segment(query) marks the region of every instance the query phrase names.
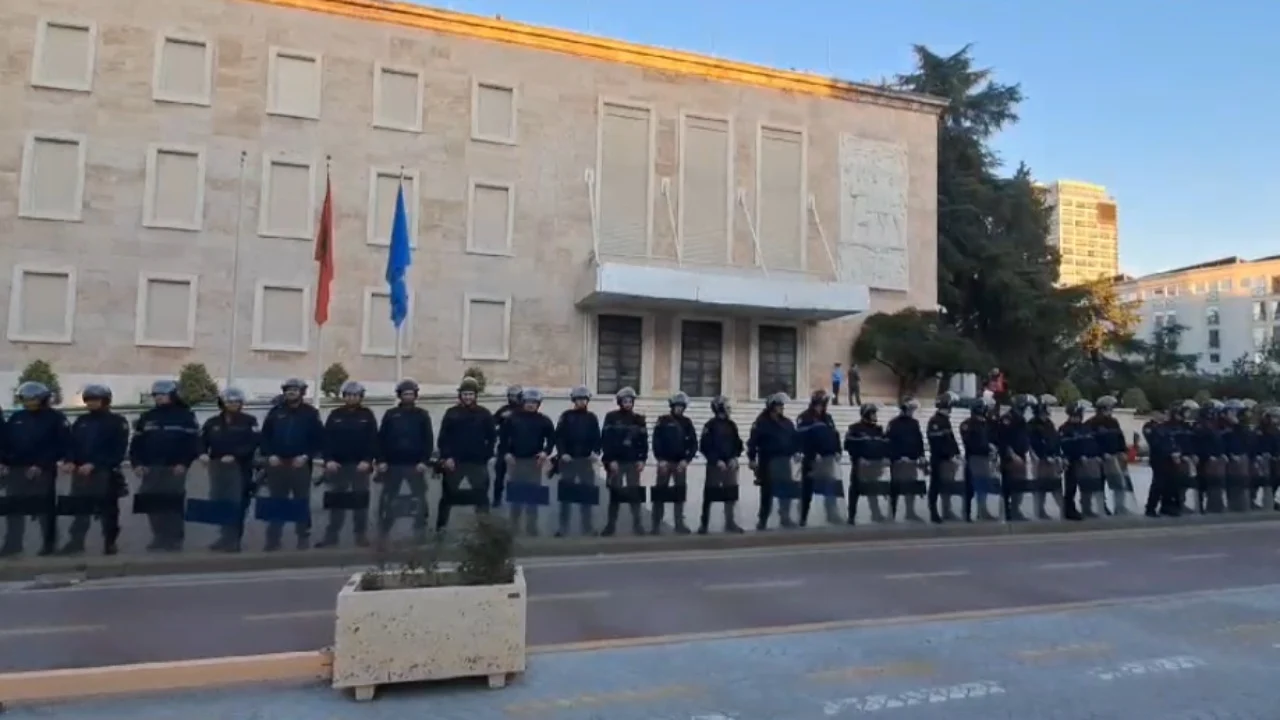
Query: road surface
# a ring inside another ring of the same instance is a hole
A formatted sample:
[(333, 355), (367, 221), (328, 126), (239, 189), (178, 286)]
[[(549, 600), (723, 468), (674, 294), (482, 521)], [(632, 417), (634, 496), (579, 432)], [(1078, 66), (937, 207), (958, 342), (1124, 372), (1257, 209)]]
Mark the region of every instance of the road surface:
[[(530, 559), (525, 567), (530, 590), (529, 640), (540, 646), (752, 629), (807, 623), (864, 620), (1057, 604), (1280, 583), (1280, 525), (1262, 524), (1052, 536), (996, 538), (599, 557)], [(95, 581), (64, 589), (32, 589), (19, 583), (0, 589), (0, 671), (51, 669), (320, 649), (332, 642), (334, 596), (347, 577), (329, 570), (232, 575), (137, 578)]]
[[(1275, 720), (1278, 697), (1274, 680), (1280, 668), (1280, 585), (1242, 591), (1224, 591), (1055, 612), (842, 628), (532, 656), (526, 675), (499, 692), (473, 682), (383, 689), (374, 702), (358, 704), (325, 686), (253, 687), (11, 709), (5, 716), (46, 720), (166, 720), (179, 716), (187, 720), (312, 720), (429, 717), (440, 720), (593, 720), (604, 717), (614, 720), (819, 720), (877, 715), (899, 720), (988, 720), (999, 717), (1020, 720)], [(1043, 570), (1047, 574), (1070, 575), (1068, 570)], [(1164, 563), (1195, 563), (1165, 558)]]

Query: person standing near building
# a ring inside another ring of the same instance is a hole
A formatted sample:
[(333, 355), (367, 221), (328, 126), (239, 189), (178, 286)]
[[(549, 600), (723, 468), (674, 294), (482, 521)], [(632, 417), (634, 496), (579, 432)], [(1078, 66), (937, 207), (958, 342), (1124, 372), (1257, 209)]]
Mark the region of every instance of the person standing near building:
[[(302, 379), (290, 378), (280, 385), (285, 400), (270, 410), (263, 422), (260, 440), (261, 454), (267, 459), (266, 482), (268, 494), (271, 498), (279, 500), (287, 499), (309, 503), (312, 483), (312, 460), (320, 454), (324, 439), (324, 427), (317, 409), (304, 400), (308, 385)], [(280, 549), (284, 522), (270, 521), (267, 526), (265, 550), (269, 552)], [(310, 518), (295, 525), (296, 545), (299, 550), (310, 549)]]
[[(496, 440), (503, 424), (510, 415), (521, 407), (521, 396), (523, 391), (521, 385), (513, 385), (508, 387), (506, 392), (507, 404), (492, 414), (495, 425), (493, 436)], [(495, 460), (493, 484), (493, 498), (492, 507), (497, 508), (501, 507), (505, 486), (507, 471), (505, 460), (500, 453)]]
[[(561, 414), (555, 431), (557, 455), (562, 482), (585, 487), (593, 487), (597, 484), (595, 461), (601, 450), (601, 427), (599, 417), (588, 408), (592, 393), (584, 384), (571, 389), (570, 398), (574, 406)], [(559, 506), (558, 538), (568, 535), (572, 509), (571, 504), (562, 499)], [(594, 534), (591, 504), (580, 504), (582, 535), (589, 536)]]
[(433, 424), (429, 412), (416, 405), (420, 388), (416, 381), (404, 378), (396, 386), (397, 405), (386, 410), (381, 421), (378, 438), (379, 458), (379, 474), (382, 484), (379, 506), (379, 541), (385, 542), (403, 506), (400, 491), (402, 486), (407, 486), (409, 493), (407, 500), (413, 520), (414, 541), (421, 544), (427, 540), (427, 475), (436, 440)]
[[(487, 514), (490, 478), (488, 463), (493, 457), (502, 421), (497, 421), (489, 410), (478, 402), (479, 384), (474, 378), (465, 377), (459, 382), (457, 403), (445, 411), (440, 423), (438, 438), (438, 450), (444, 485), (438, 506), (436, 529), (440, 533), (447, 527), (455, 500), (463, 489), (464, 482), (471, 493), (477, 514)], [(500, 455), (495, 464), (505, 472), (505, 462)], [(501, 494), (495, 491), (495, 498), (500, 500)]]
[[(96, 497), (101, 504), (98, 509), (103, 537), (105, 555), (116, 555), (119, 530), (119, 500), (124, 483), (119, 471), (128, 451), (130, 427), (124, 416), (111, 411), (112, 391), (105, 385), (91, 384), (84, 389), (81, 396), (87, 412), (76, 419), (71, 427), (67, 460), (64, 468), (71, 476), (70, 495), (74, 497)], [(60, 552), (68, 556), (85, 552), (85, 539), (93, 517), (86, 514), (75, 516), (70, 525), (68, 541)]]
[(857, 363), (851, 363), (847, 373), (848, 396), (848, 400), (851, 405), (862, 406), (861, 389), (861, 376), (859, 367)]
[[(200, 428), (196, 416), (179, 395), (177, 382), (170, 380), (160, 380), (152, 384), (151, 393), (155, 405), (137, 419), (129, 452), (130, 463), (140, 480), (137, 496), (153, 498), (159, 506), (147, 514), (153, 536), (147, 550), (175, 552), (182, 550), (185, 534), (185, 520), (181, 505), (190, 466), (200, 455), (199, 438)], [(176, 501), (177, 507), (169, 506)]]
[[(361, 495), (367, 499), (370, 486), (370, 478), (378, 456), (378, 421), (373, 411), (364, 405), (365, 387), (358, 382), (348, 381), (339, 388), (343, 405), (332, 410), (326, 420), (323, 447), (324, 481), (334, 495), (350, 497)], [(347, 513), (351, 512), (355, 544), (360, 547), (368, 546), (368, 503), (363, 508), (347, 510), (337, 506), (329, 510), (328, 523), (318, 547), (329, 547), (338, 545)]]
[(238, 502), (242, 509), (239, 524), (221, 527), (218, 540), (209, 548), (215, 552), (238, 552), (241, 547), (244, 524), (253, 477), (253, 463), (259, 440), (257, 417), (242, 411), (246, 396), (238, 388), (227, 388), (220, 393), (218, 400), (219, 413), (205, 421), (201, 431), (202, 461), (207, 465), (210, 482), (210, 500), (222, 502)]
[[(37, 513), (42, 531), (41, 555), (51, 555), (56, 550), (56, 483), (59, 463), (65, 461), (69, 447), (70, 434), (68, 421), (63, 413), (52, 407), (53, 394), (46, 385), (36, 382), (24, 382), (17, 388), (16, 395), (23, 407), (10, 416), (4, 427), (4, 459), (6, 495), (38, 498), (42, 512)], [(9, 556), (20, 554), (23, 550), (27, 512), (8, 516), (4, 542), (0, 555)]]
[(835, 362), (831, 374), (832, 397), (832, 403), (838, 405), (845, 373), (841, 363)]
[(615, 400), (618, 407), (604, 416), (602, 431), (602, 461), (605, 465), (610, 493), (607, 509), (606, 524), (601, 536), (611, 536), (615, 535), (620, 506), (625, 496), (630, 509), (633, 534), (643, 536), (644, 530), (641, 519), (641, 502), (631, 494), (641, 492), (641, 474), (649, 456), (649, 435), (645, 417), (634, 410), (636, 394), (632, 388), (624, 387), (617, 392)]

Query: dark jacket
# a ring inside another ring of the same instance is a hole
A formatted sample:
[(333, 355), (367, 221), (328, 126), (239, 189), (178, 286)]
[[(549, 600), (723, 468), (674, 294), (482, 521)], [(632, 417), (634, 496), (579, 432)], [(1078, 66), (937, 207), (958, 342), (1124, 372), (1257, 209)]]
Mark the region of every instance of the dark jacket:
[(917, 461), (925, 457), (925, 443), (920, 424), (916, 418), (904, 415), (899, 415), (888, 422), (886, 429), (886, 438), (888, 445), (889, 460), (908, 460)]
[(530, 459), (540, 455), (550, 455), (555, 445), (555, 427), (549, 417), (539, 411), (517, 410), (509, 415), (501, 427), (498, 442), (499, 452), (503, 457), (510, 455), (517, 459)]
[(318, 457), (323, 449), (324, 429), (318, 410), (312, 405), (305, 402), (290, 404), (286, 402), (270, 409), (263, 422), (261, 430), (260, 448), (263, 456), (290, 459), (305, 456), (313, 458)]
[(655, 425), (652, 435), (652, 449), (654, 458), (659, 461), (673, 463), (690, 461), (697, 455), (699, 439), (697, 432), (691, 420), (683, 415), (668, 414), (659, 418)]
[(165, 405), (154, 407), (144, 412), (135, 423), (133, 436), (129, 451), (130, 463), (135, 467), (147, 467), (190, 466), (200, 455), (200, 429), (196, 417), (189, 407), (179, 402), (172, 402)]
[(810, 463), (817, 457), (839, 456), (841, 452), (841, 438), (831, 414), (810, 408), (805, 410), (797, 417), (796, 428), (799, 438), (800, 450), (806, 462)]
[(930, 458), (931, 462), (938, 463), (959, 457), (960, 451), (949, 416), (936, 412), (930, 419), (927, 425), (927, 430)]
[(322, 456), (325, 461), (343, 464), (374, 463), (378, 456), (378, 421), (372, 410), (363, 406), (342, 406), (332, 410), (326, 420)]
[(1086, 458), (1095, 458), (1101, 456), (1095, 434), (1083, 421), (1069, 419), (1059, 427), (1059, 434), (1064, 457), (1071, 462)]
[(435, 448), (435, 438), (433, 424), (428, 411), (415, 405), (400, 404), (388, 409), (383, 415), (378, 434), (379, 462), (391, 465), (409, 465), (428, 464)]
[(988, 420), (977, 417), (970, 417), (961, 422), (960, 429), (961, 438), (964, 448), (965, 457), (990, 457), (993, 438), (992, 423)]
[(1124, 432), (1117, 418), (1096, 415), (1085, 422), (1086, 426), (1094, 432), (1099, 446), (1099, 451), (1103, 454), (1122, 454), (1127, 452), (1128, 447)]
[(201, 431), (201, 452), (215, 459), (231, 455), (242, 465), (250, 465), (259, 446), (258, 419), (249, 413), (241, 412), (229, 413), (221, 412), (205, 421)]
[(858, 460), (875, 461), (886, 459), (888, 454), (888, 444), (883, 428), (876, 422), (868, 420), (862, 420), (849, 426), (846, 432), (844, 440), (844, 447), (850, 458), (855, 464)]
[(748, 459), (764, 464), (776, 458), (793, 456), (801, 451), (800, 443), (795, 426), (791, 419), (780, 414), (775, 415), (766, 410), (759, 414), (751, 427), (746, 448)]
[(1061, 444), (1057, 428), (1050, 417), (1036, 417), (1028, 422), (1031, 450), (1038, 458), (1045, 459), (1061, 456)]
[(713, 417), (704, 424), (699, 443), (700, 450), (709, 465), (722, 462), (727, 463), (740, 457), (745, 449), (737, 424), (730, 418)]
[(104, 409), (87, 412), (76, 419), (71, 425), (67, 460), (77, 465), (93, 465), (95, 469), (115, 470), (123, 464), (127, 456), (130, 432), (129, 422), (124, 416)]
[(440, 459), (452, 460), (456, 463), (477, 464), (487, 463), (493, 456), (501, 424), (487, 408), (479, 404), (465, 405), (459, 403), (447, 409), (442, 417), (438, 440)]
[(599, 418), (595, 413), (587, 409), (572, 408), (563, 412), (560, 416), (555, 429), (556, 447), (560, 456), (580, 459), (589, 457), (600, 452), (602, 431)]
[(646, 420), (644, 416), (631, 410), (617, 409), (605, 414), (602, 430), (602, 461), (606, 464), (616, 462), (625, 463), (647, 462), (649, 453), (649, 441)]

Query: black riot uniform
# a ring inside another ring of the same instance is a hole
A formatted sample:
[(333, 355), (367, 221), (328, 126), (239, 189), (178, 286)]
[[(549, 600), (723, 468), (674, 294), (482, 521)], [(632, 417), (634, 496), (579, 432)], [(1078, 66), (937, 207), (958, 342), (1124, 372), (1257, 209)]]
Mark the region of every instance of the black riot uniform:
[[(556, 459), (555, 463), (562, 483), (593, 487), (597, 485), (595, 458), (601, 452), (602, 432), (599, 417), (587, 407), (592, 397), (588, 387), (579, 385), (571, 391), (570, 396), (574, 406), (560, 414), (555, 430)], [(572, 503), (561, 500), (559, 507), (558, 537), (568, 536), (572, 507)], [(580, 504), (582, 534), (594, 535), (592, 508), (587, 504)]]
[[(104, 554), (113, 555), (117, 553), (117, 540), (120, 532), (119, 499), (126, 491), (125, 482), (120, 469), (127, 455), (130, 429), (127, 418), (110, 410), (112, 394), (109, 388), (101, 385), (90, 385), (81, 393), (86, 405), (97, 403), (71, 424), (67, 461), (71, 475), (70, 496), (97, 498), (104, 546)], [(86, 514), (77, 514), (68, 528), (68, 541), (60, 551), (64, 554), (79, 554), (85, 551), (85, 538), (93, 517)]]
[[(44, 384), (30, 382), (19, 385), (16, 394), (24, 406), (12, 414), (4, 425), (3, 464), (9, 470), (3, 478), (6, 496), (38, 499), (41, 512), (37, 514), (41, 528), (42, 541), (40, 554), (47, 555), (56, 550), (56, 502), (58, 465), (67, 459), (70, 443), (69, 424), (65, 415), (51, 406), (52, 393)], [(16, 555), (23, 551), (27, 511), (6, 517), (7, 523), (4, 542), (0, 555)]]
[[(758, 415), (749, 433), (746, 450), (749, 461), (756, 467), (756, 482), (760, 488), (760, 504), (757, 519), (757, 530), (766, 530), (771, 513), (776, 483), (793, 482), (791, 475), (791, 458), (800, 451), (800, 443), (795, 424), (784, 413), (787, 397), (779, 392), (767, 400), (766, 409)], [(779, 499), (780, 526), (784, 528), (795, 527), (791, 514), (791, 500), (784, 497)]]
[[(379, 429), (379, 479), (382, 485), (379, 507), (379, 536), (385, 539), (401, 514), (412, 515), (415, 541), (425, 541), (427, 533), (428, 510), (427, 503), (427, 475), (435, 446), (435, 432), (429, 412), (415, 404), (420, 387), (413, 380), (403, 380), (395, 387), (399, 403), (384, 412)], [(408, 486), (409, 495), (401, 497), (401, 486)]]
[[(282, 384), (285, 400), (271, 409), (262, 423), (260, 443), (261, 453), (268, 461), (265, 480), (268, 494), (271, 498), (310, 502), (313, 470), (313, 460), (322, 454), (324, 439), (324, 427), (317, 409), (303, 400), (308, 384), (298, 379), (291, 379)], [(267, 527), (265, 548), (268, 552), (278, 550), (281, 546), (284, 523), (270, 520)], [(295, 525), (297, 549), (310, 548), (311, 522), (307, 519)]]
[(929, 473), (928, 501), (931, 522), (939, 523), (945, 520), (956, 520), (950, 496), (945, 500), (944, 513), (939, 512), (938, 501), (944, 490), (943, 484), (954, 482), (960, 456), (960, 449), (953, 430), (950, 414), (956, 398), (953, 393), (947, 392), (937, 398), (935, 414), (929, 419), (926, 429), (929, 452)]
[[(361, 384), (349, 381), (339, 390), (344, 404), (332, 410), (326, 419), (322, 455), (324, 466), (323, 481), (336, 496), (367, 498), (370, 490), (370, 478), (379, 456), (378, 437), (378, 419), (371, 409), (363, 405), (365, 390)], [(335, 507), (329, 511), (327, 524), (319, 546), (324, 547), (338, 545), (348, 510)], [(367, 505), (351, 510), (354, 539), (357, 546), (367, 547), (369, 510)]]
[(1175, 516), (1180, 515), (1181, 505), (1178, 480), (1177, 459), (1180, 455), (1177, 440), (1176, 427), (1171, 427), (1170, 422), (1162, 418), (1154, 417), (1142, 425), (1141, 431), (1148, 450), (1148, 458), (1152, 473), (1152, 479), (1145, 505), (1145, 513), (1148, 517)]
[(1028, 455), (1031, 450), (1031, 439), (1026, 414), (1031, 407), (1024, 395), (1015, 398), (1012, 406), (1000, 419), (995, 439), (1000, 458), (1002, 508), (1007, 521), (1020, 521), (1026, 519), (1021, 508), (1025, 483), (1027, 479)]
[[(195, 414), (178, 396), (176, 382), (163, 380), (152, 384), (152, 396), (156, 405), (142, 414), (135, 423), (129, 451), (130, 464), (141, 479), (136, 493), (140, 496), (161, 499), (180, 498), (184, 496), (188, 470), (199, 456), (199, 425)], [(185, 536), (185, 517), (180, 508), (147, 513), (153, 539), (147, 549), (173, 552), (181, 550)]]
[[(685, 393), (678, 393), (669, 400), (670, 412), (657, 420), (652, 433), (652, 448), (654, 459), (658, 462), (657, 485), (664, 488), (671, 486), (687, 489), (687, 466), (697, 456), (699, 439), (697, 431), (691, 420), (684, 414), (690, 401)], [(673, 506), (673, 526), (677, 534), (689, 534), (690, 530), (685, 523), (684, 502), (675, 502)], [(659, 535), (665, 512), (666, 503), (656, 500), (652, 504), (651, 532)]]
[[(523, 389), (518, 385), (512, 385), (507, 390), (507, 404), (493, 414), (495, 442), (502, 425), (510, 414), (521, 407), (520, 399)], [(493, 508), (501, 507), (504, 491), (507, 472), (505, 458), (499, 455), (495, 461), (493, 488)]]
[[(699, 448), (706, 462), (706, 488), (729, 486), (738, 487), (739, 459), (745, 449), (737, 424), (731, 419), (728, 398), (718, 397), (711, 402), (713, 417), (704, 424), (699, 441)], [(736, 521), (735, 502), (727, 500), (724, 504), (725, 532), (741, 534), (743, 530)], [(709, 493), (704, 491), (698, 534), (707, 534), (712, 501)]]
[(995, 434), (992, 421), (987, 417), (987, 406), (981, 405), (974, 408), (970, 417), (964, 420), (959, 428), (965, 457), (964, 477), (965, 491), (963, 514), (967, 522), (973, 521), (973, 504), (976, 499), (978, 506), (977, 517), (981, 520), (992, 520), (996, 519), (989, 511), (986, 500), (988, 493), (990, 478), (990, 466), (993, 442)]
[[(602, 462), (605, 464), (610, 492), (604, 536), (614, 536), (622, 497), (617, 493), (621, 488), (634, 493), (641, 485), (641, 471), (649, 456), (649, 436), (645, 417), (634, 411), (635, 392), (630, 388), (623, 388), (615, 395), (618, 409), (611, 411), (604, 417), (602, 429)], [(644, 530), (641, 520), (641, 504), (637, 501), (630, 501), (633, 534), (644, 535)]]
[(1234, 400), (1228, 403), (1224, 419), (1223, 440), (1224, 451), (1228, 460), (1226, 476), (1226, 488), (1227, 510), (1234, 512), (1242, 512), (1248, 509), (1248, 501), (1252, 476), (1253, 465), (1257, 455), (1256, 446), (1256, 433), (1245, 419), (1248, 412), (1243, 403)]
[(1083, 517), (1093, 517), (1092, 502), (1084, 502), (1079, 510), (1076, 505), (1076, 496), (1080, 489), (1081, 475), (1084, 464), (1096, 462), (1099, 456), (1099, 451), (1095, 434), (1083, 421), (1084, 405), (1078, 401), (1068, 407), (1068, 418), (1059, 428), (1059, 435), (1063, 455), (1067, 465), (1064, 476), (1064, 501), (1063, 518), (1070, 520), (1079, 520)]
[(1257, 461), (1260, 466), (1259, 491), (1264, 487), (1270, 488), (1272, 493), (1272, 508), (1264, 508), (1258, 492), (1253, 493), (1253, 508), (1258, 509), (1271, 509), (1279, 507), (1274, 497), (1280, 475), (1277, 471), (1277, 467), (1280, 463), (1280, 426), (1276, 421), (1276, 410), (1268, 409), (1263, 413), (1259, 423), (1255, 443)]
[(1224, 476), (1226, 451), (1224, 440), (1225, 431), (1219, 416), (1221, 411), (1216, 404), (1212, 403), (1201, 408), (1199, 420), (1192, 431), (1191, 441), (1197, 465), (1196, 481), (1197, 489), (1197, 511), (1201, 513), (1215, 513), (1223, 511), (1221, 492), (1217, 486), (1219, 479), (1217, 475), (1221, 472)]
[[(447, 528), (454, 502), (464, 485), (470, 491), (478, 513), (487, 513), (490, 477), (488, 464), (493, 457), (502, 423), (485, 407), (477, 402), (479, 386), (472, 378), (464, 378), (459, 385), (458, 403), (446, 410), (441, 420), (438, 438), (438, 451), (444, 486), (438, 506), (437, 531)], [(505, 475), (507, 471), (504, 457), (500, 453), (496, 462), (495, 483), (499, 471)], [(497, 503), (501, 498), (501, 490), (495, 484), (494, 497)]]
[[(517, 483), (542, 486), (544, 478), (544, 471), (555, 445), (555, 429), (553, 421), (539, 410), (544, 396), (537, 389), (525, 388), (521, 395), (522, 407), (509, 415), (502, 427), (498, 440), (499, 454), (506, 459), (508, 470), (508, 489), (517, 487)], [(537, 536), (539, 532), (537, 505), (521, 501), (513, 494), (508, 499), (512, 529), (520, 530), (522, 516), (525, 522), (524, 532), (530, 536)]]
[[(841, 438), (834, 420), (827, 410), (830, 397), (820, 389), (811, 396), (809, 407), (796, 418), (796, 425), (802, 457), (801, 470), (801, 486), (799, 524), (806, 527), (819, 472), (824, 473), (825, 479), (839, 481), (838, 466), (841, 449)], [(837, 497), (826, 496), (825, 501), (828, 524), (836, 524), (839, 520), (836, 510)]]
[(258, 421), (256, 417), (242, 410), (245, 399), (244, 394), (235, 388), (228, 388), (221, 393), (218, 400), (219, 413), (206, 420), (201, 431), (201, 453), (209, 464), (210, 499), (215, 501), (238, 502), (240, 506), (240, 523), (222, 527), (218, 540), (209, 548), (216, 552), (237, 552), (240, 548), (249, 501), (256, 491), (253, 481), (254, 463), (259, 444)]
[(915, 489), (919, 476), (919, 469), (925, 459), (925, 440), (918, 420), (914, 415), (919, 404), (912, 398), (904, 398), (900, 405), (900, 414), (887, 423), (885, 435), (887, 455), (890, 466), (891, 481), (890, 488), (890, 517), (895, 517), (900, 498), (905, 498), (905, 519), (909, 521), (921, 521), (917, 511)]
[(1043, 520), (1050, 519), (1046, 504), (1047, 493), (1053, 495), (1061, 510), (1062, 500), (1060, 475), (1062, 450), (1058, 430), (1052, 419), (1052, 402), (1057, 402), (1047, 395), (1037, 407), (1035, 415), (1028, 423), (1030, 446), (1036, 460), (1033, 476), (1036, 482), (1036, 488), (1034, 492), (1034, 512), (1037, 518)]
[[(844, 447), (851, 463), (851, 472), (848, 507), (848, 524), (855, 525), (858, 505), (864, 490), (864, 482), (873, 481), (879, 485), (881, 478), (878, 469), (866, 470), (869, 464), (882, 464), (888, 458), (888, 445), (883, 429), (877, 420), (877, 407), (872, 404), (864, 404), (861, 409), (861, 419), (847, 428), (844, 440)], [(883, 522), (885, 518), (878, 497), (872, 495), (868, 500), (873, 522)], [(874, 473), (874, 479), (867, 473)]]

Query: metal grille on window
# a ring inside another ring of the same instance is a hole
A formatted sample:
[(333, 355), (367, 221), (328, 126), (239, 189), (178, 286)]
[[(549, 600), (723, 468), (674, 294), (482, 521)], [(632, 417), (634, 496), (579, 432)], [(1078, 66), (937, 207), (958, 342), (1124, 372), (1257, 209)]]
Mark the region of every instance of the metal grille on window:
[(639, 393), (642, 367), (643, 323), (640, 317), (612, 315), (600, 315), (597, 321), (597, 393), (612, 394), (625, 387), (631, 387)]
[(681, 328), (680, 390), (691, 397), (713, 397), (721, 394), (722, 381), (723, 327), (721, 323), (712, 321), (684, 321)]

